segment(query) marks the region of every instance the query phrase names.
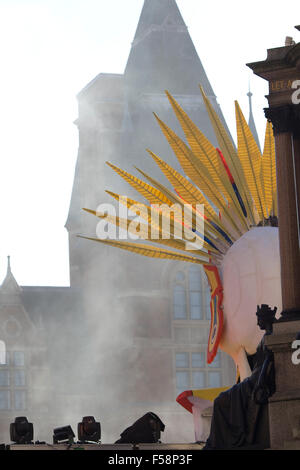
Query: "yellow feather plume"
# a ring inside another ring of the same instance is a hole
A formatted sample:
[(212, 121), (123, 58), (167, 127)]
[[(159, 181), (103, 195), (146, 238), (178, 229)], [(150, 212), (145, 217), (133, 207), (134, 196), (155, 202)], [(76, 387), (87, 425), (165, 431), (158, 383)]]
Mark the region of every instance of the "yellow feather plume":
[(268, 215), (272, 215), (277, 216), (277, 198), (276, 175), (275, 150), (275, 145), (272, 127), (271, 123), (267, 121), (265, 136), (264, 149), (262, 159), (262, 177), (264, 188), (266, 204), (268, 212)]
[(78, 237), (105, 244), (111, 246), (120, 248), (124, 250), (129, 251), (141, 255), (154, 258), (167, 259), (188, 262), (198, 264), (210, 264), (205, 260), (177, 252), (162, 249), (149, 245), (137, 243), (124, 242), (113, 240), (103, 240), (101, 239), (83, 236), (78, 236)]
[(237, 127), (238, 147), (238, 155), (241, 162), (246, 180), (257, 209), (260, 219), (267, 218), (266, 208), (265, 204), (263, 188), (261, 182), (261, 171), (262, 159), (260, 151), (247, 123), (237, 101), (235, 102)]

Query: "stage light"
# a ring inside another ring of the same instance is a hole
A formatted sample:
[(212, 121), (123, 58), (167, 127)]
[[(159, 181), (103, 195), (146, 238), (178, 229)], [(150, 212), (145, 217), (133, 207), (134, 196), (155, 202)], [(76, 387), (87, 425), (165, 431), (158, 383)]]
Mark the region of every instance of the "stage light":
[(87, 416), (82, 418), (82, 422), (78, 423), (78, 438), (80, 442), (99, 442), (101, 438), (101, 427), (100, 422), (96, 422), (94, 417), (92, 416)]
[(16, 417), (15, 422), (10, 424), (10, 437), (11, 441), (17, 444), (28, 444), (32, 443), (33, 439), (33, 424), (28, 422), (27, 418), (25, 417)]
[(156, 443), (160, 441), (161, 431), (164, 431), (165, 427), (164, 423), (160, 419), (157, 415), (151, 412), (148, 412), (131, 426), (122, 432), (121, 437), (116, 443)]
[(64, 443), (73, 444), (75, 435), (70, 425), (62, 427), (56, 428), (55, 428), (53, 432), (53, 443), (55, 444)]

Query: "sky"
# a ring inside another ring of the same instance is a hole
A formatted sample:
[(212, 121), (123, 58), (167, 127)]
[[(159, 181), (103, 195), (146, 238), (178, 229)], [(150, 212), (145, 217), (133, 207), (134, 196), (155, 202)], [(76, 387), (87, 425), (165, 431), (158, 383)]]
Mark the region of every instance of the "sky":
[[(0, 283), (6, 272), (6, 257), (10, 254), (13, 274), (20, 285), (69, 286), (68, 236), (64, 226), (67, 218), (78, 148), (78, 134), (74, 122), (77, 117), (77, 93), (99, 73), (123, 73), (144, 0), (0, 0), (0, 195), (1, 217), (0, 244)], [(246, 95), (250, 84), (253, 95), (254, 116), (262, 145), (265, 125), (263, 110), (266, 105), (267, 86), (265, 81), (255, 76), (245, 64), (265, 59), (267, 49), (284, 45), (286, 36), (291, 36), (299, 43), (300, 33), (293, 27), (300, 23), (300, 11), (299, 0), (290, 0), (286, 9), (282, 1), (254, 0), (248, 3), (237, 0), (176, 0), (232, 134), (235, 139), (234, 100), (238, 100), (246, 116), (248, 115), (248, 99)]]

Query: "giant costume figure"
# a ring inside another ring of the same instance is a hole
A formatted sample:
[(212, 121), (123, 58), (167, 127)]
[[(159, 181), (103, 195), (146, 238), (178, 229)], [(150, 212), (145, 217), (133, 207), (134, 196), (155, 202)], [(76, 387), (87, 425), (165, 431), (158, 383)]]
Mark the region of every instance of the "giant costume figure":
[[(127, 205), (139, 218), (134, 221), (112, 216), (86, 209), (93, 214), (130, 232), (139, 233), (147, 242), (137, 242), (94, 239), (94, 240), (147, 256), (203, 264), (211, 289), (211, 324), (207, 350), (207, 359), (209, 363), (213, 361), (219, 347), (234, 359), (241, 382), (252, 374), (246, 355), (254, 355), (263, 334), (257, 325), (256, 306), (262, 304), (275, 306), (282, 311), (278, 230), (276, 226), (277, 205), (274, 138), (270, 122), (266, 127), (264, 149), (261, 153), (237, 102), (235, 102), (237, 130), (237, 150), (201, 87), (201, 93), (218, 141), (219, 148), (215, 148), (201, 132), (171, 95), (167, 91), (167, 96), (186, 137), (186, 143), (155, 115), (159, 125), (182, 168), (181, 174), (152, 152), (148, 151), (173, 188), (174, 192), (139, 169), (141, 179), (109, 163), (111, 167), (150, 203), (155, 205), (158, 217), (153, 217), (153, 207), (113, 193), (108, 193), (118, 201)], [(189, 204), (187, 211), (190, 215), (189, 224), (175, 213), (171, 214), (171, 224), (166, 237), (163, 221), (170, 213), (166, 210), (175, 204), (182, 208)], [(196, 204), (204, 204), (204, 231), (200, 234), (196, 221), (199, 214)], [(184, 226), (182, 237), (178, 238), (177, 231)], [(192, 238), (194, 243), (192, 252), (190, 244)]]

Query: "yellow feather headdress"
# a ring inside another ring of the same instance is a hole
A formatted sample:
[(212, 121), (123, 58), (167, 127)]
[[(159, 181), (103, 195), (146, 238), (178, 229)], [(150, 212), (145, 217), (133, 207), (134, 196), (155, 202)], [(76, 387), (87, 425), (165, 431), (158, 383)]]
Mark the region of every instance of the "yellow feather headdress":
[[(215, 148), (193, 122), (172, 96), (166, 91), (167, 96), (186, 137), (187, 144), (175, 133), (155, 114), (156, 119), (182, 168), (182, 175), (150, 150), (148, 152), (173, 187), (174, 193), (149, 175), (140, 170), (143, 180), (127, 172), (108, 162), (107, 164), (146, 199), (150, 205), (144, 204), (143, 214), (147, 214), (146, 220), (135, 230), (135, 234), (140, 233), (142, 239), (177, 249), (175, 251), (158, 248), (149, 244), (123, 242), (86, 237), (104, 243), (147, 256), (165, 259), (183, 260), (188, 262), (204, 264), (218, 264), (230, 246), (253, 226), (268, 224), (271, 219), (277, 216), (275, 160), (275, 151), (273, 134), (271, 124), (267, 122), (263, 155), (256, 142), (237, 102), (235, 103), (238, 147), (236, 149), (217, 114), (200, 86), (204, 102), (218, 141), (219, 149)], [(107, 220), (130, 233), (130, 221), (120, 220), (120, 218), (97, 213), (85, 208), (89, 212)], [(190, 213), (190, 225), (186, 226), (185, 222), (166, 209), (177, 205), (183, 210), (188, 205)], [(200, 203), (204, 205), (204, 219), (203, 233), (198, 233), (196, 229), (197, 207)], [(143, 217), (139, 210), (141, 203), (126, 198), (126, 206), (139, 216)], [(163, 218), (170, 216), (170, 231), (166, 234), (162, 229)], [(181, 240), (174, 236), (176, 229), (185, 225), (185, 229)], [(193, 237), (202, 249), (195, 248), (192, 255), (189, 242)], [(153, 217), (152, 205), (160, 206), (158, 217)], [(122, 203), (122, 196), (106, 191), (114, 198)], [(150, 237), (154, 231), (156, 236)]]
[(274, 139), (271, 124), (267, 122), (264, 149), (262, 154), (237, 102), (235, 102), (237, 134), (237, 150), (212, 105), (200, 86), (203, 99), (218, 142), (219, 149), (213, 146), (171, 95), (166, 91), (169, 101), (186, 137), (186, 143), (155, 114), (154, 115), (164, 135), (172, 149), (182, 169), (182, 175), (149, 149), (149, 154), (172, 186), (172, 191), (155, 179), (141, 170), (137, 169), (143, 180), (107, 162), (107, 164), (141, 195), (145, 198), (148, 204), (141, 203), (123, 196), (107, 191), (107, 193), (137, 216), (133, 221), (131, 217), (126, 219), (86, 209), (90, 213), (118, 227), (126, 232), (147, 241), (146, 243), (82, 237), (148, 257), (189, 262), (203, 265), (211, 290), (211, 324), (207, 352), (207, 362), (212, 362), (217, 352), (223, 328), (223, 315), (222, 310), (223, 290), (218, 268), (231, 245), (252, 227), (259, 225), (273, 225), (277, 220), (277, 205)]

